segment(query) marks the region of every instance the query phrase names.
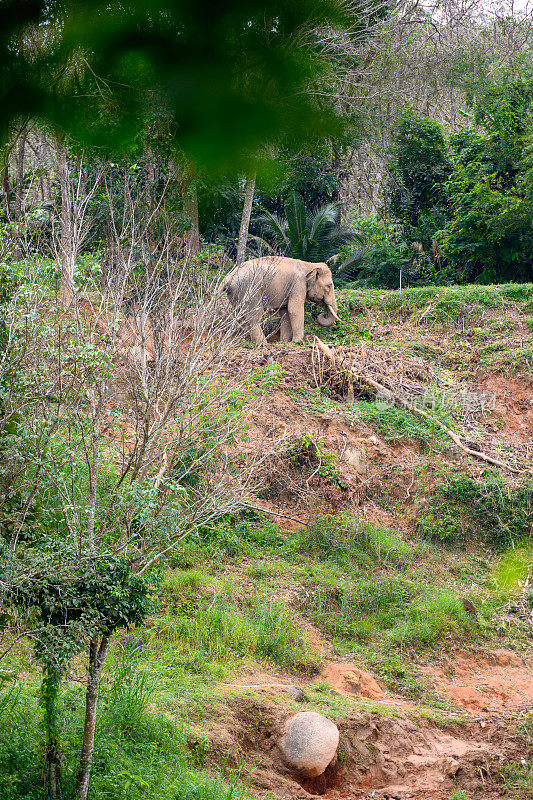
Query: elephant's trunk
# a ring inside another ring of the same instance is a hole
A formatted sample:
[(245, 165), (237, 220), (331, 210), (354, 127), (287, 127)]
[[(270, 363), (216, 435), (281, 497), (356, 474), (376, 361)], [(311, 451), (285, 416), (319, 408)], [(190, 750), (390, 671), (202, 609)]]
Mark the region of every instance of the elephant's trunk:
[(330, 327), (334, 325), (336, 321), (341, 321), (337, 314), (337, 306), (336, 301), (333, 297), (329, 302), (325, 304), (327, 312), (323, 314), (318, 314), (318, 322), (321, 326), (326, 327)]

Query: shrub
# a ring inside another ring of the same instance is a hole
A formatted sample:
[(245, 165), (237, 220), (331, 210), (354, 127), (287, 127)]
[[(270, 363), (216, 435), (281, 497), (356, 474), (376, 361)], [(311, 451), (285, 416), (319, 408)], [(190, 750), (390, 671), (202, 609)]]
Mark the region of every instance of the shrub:
[(421, 533), (427, 538), (449, 544), (458, 543), (468, 536), (484, 540), (492, 547), (498, 550), (502, 550), (531, 535), (533, 527), (533, 481), (528, 480), (514, 487), (506, 486), (500, 477), (492, 474), (482, 481), (464, 476), (447, 480), (440, 488), (431, 502), (427, 513), (418, 520)]

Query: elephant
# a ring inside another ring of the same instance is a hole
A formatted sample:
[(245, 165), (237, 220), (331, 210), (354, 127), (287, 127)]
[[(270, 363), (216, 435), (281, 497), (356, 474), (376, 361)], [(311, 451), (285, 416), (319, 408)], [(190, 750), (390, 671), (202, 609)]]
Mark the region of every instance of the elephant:
[(280, 318), (280, 337), (282, 342), (301, 341), (304, 336), (304, 305), (306, 300), (324, 306), (325, 312), (318, 315), (318, 323), (325, 327), (330, 327), (340, 320), (337, 314), (337, 305), (331, 270), (325, 263), (313, 263), (287, 257), (275, 257), (269, 256), (246, 261), (235, 267), (225, 278), (223, 288), (237, 313), (245, 316), (245, 325), (252, 341), (259, 344), (267, 342), (260, 322), (265, 311), (275, 312)]

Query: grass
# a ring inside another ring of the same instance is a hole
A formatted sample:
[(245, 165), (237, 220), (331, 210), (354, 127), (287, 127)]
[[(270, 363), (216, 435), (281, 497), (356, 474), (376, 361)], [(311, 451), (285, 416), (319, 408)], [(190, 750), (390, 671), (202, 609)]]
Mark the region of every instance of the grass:
[(531, 800), (533, 797), (533, 759), (522, 758), (519, 762), (508, 765), (500, 771), (498, 778), (505, 787), (508, 792), (513, 791), (513, 800)]
[(344, 650), (363, 644), (378, 652), (403, 647), (429, 647), (448, 638), (465, 636), (474, 626), (457, 594), (443, 586), (427, 584), (416, 565), (425, 552), (424, 545), (407, 544), (391, 531), (381, 527), (359, 522), (348, 516), (336, 518), (321, 518), (299, 535), (298, 546), (311, 556), (342, 567), (342, 576), (336, 575), (329, 581), (315, 582), (300, 609), (332, 638), (337, 646)]
[[(489, 584), (496, 602), (504, 603), (520, 595), (523, 587), (527, 584), (529, 573), (533, 565), (533, 539), (531, 539), (520, 547), (512, 547), (498, 559), (491, 571), (489, 578)], [(533, 596), (529, 602), (533, 606)]]
[[(357, 405), (362, 419), (375, 430), (380, 432), (387, 441), (396, 441), (404, 439), (414, 439), (422, 445), (439, 444), (450, 441), (440, 428), (430, 420), (423, 418), (408, 410), (394, 406), (383, 408), (372, 401), (359, 401)], [(450, 428), (450, 423), (446, 419), (446, 423)]]
[(411, 547), (390, 530), (359, 520), (348, 514), (333, 516), (317, 517), (312, 524), (301, 530), (297, 537), (297, 546), (315, 559), (337, 563), (347, 573), (352, 567), (358, 570), (376, 564), (398, 563), (399, 559), (410, 559), (413, 555)]
[(232, 590), (231, 584), (210, 581), (208, 577), (196, 571), (189, 570), (170, 574), (162, 584), (162, 596), (166, 605), (166, 611), (151, 620), (149, 631), (150, 636), (153, 640), (172, 642), (180, 653), (183, 664), (188, 664), (197, 672), (199, 659), (207, 665), (224, 664), (244, 658), (270, 661), (279, 666), (296, 669), (306, 669), (316, 663), (317, 657), (295, 612), (259, 593), (243, 596)]
[[(382, 480), (382, 493), (369, 496), (355, 515), (320, 516), (294, 533), (282, 533), (272, 522), (253, 512), (228, 517), (189, 536), (171, 556), (157, 594), (159, 609), (137, 634), (146, 642), (144, 651), (125, 655), (116, 641), (103, 678), (91, 800), (237, 800), (243, 796), (243, 778), (238, 769), (225, 778), (211, 766), (216, 760), (209, 734), (243, 697), (243, 689), (229, 693), (219, 682), (232, 682), (241, 669), (299, 675), (305, 683), (323, 658), (306, 631), (311, 622), (332, 646), (326, 657), (355, 660), (380, 677), (390, 689), (419, 703), (442, 709), (417, 663), (442, 649), (456, 650), (478, 642), (502, 645), (519, 640), (514, 619), (508, 631), (497, 624), (503, 608), (520, 595), (531, 563), (532, 485), (526, 482), (510, 488), (488, 471), (478, 478), (441, 473), (442, 489), (430, 491), (438, 464), (429, 459), (422, 462), (431, 472), (431, 481), (416, 480), (411, 508), (398, 501), (389, 528), (372, 522), (364, 515), (374, 502), (382, 502), (392, 481)], [(378, 339), (401, 319), (386, 341), (389, 345), (414, 352), (419, 360), (462, 367), (467, 354), (472, 363), (528, 363), (528, 341), (518, 348), (511, 339), (518, 314), (532, 330), (533, 286), (430, 288), (399, 292), (342, 290), (338, 303), (344, 322), (334, 331), (315, 331), (332, 343)], [(0, 674), (0, 799), (5, 800), (41, 800), (42, 733), (35, 681), (23, 655)], [(391, 443), (405, 438), (419, 441), (422, 453), (443, 444), (439, 428), (400, 408), (380, 409), (373, 403), (358, 402), (355, 411)], [(65, 771), (65, 800), (72, 796), (81, 729), (82, 687), (72, 681), (63, 687), (60, 708)], [(340, 697), (326, 684), (314, 683), (307, 688), (305, 706), (284, 698), (275, 699), (286, 711), (304, 707), (344, 719), (355, 711), (394, 715), (395, 710), (371, 701)], [(339, 483), (335, 457), (315, 441), (304, 437), (290, 444), (284, 458), (301, 474), (310, 459), (325, 484)], [(501, 772), (501, 780), (517, 798), (531, 796), (531, 765), (518, 763)], [(346, 415), (346, 405), (337, 403), (316, 390), (298, 396), (306, 412)], [(279, 387), (280, 371), (274, 366), (261, 379), (267, 388)], [(403, 534), (418, 506), (418, 538)], [(461, 599), (465, 596), (476, 600), (477, 619), (467, 615)], [(448, 328), (452, 331), (424, 339), (422, 333)], [(460, 791), (453, 800), (468, 800)]]
[(506, 368), (521, 373), (533, 367), (533, 348), (531, 314), (533, 310), (533, 284), (510, 284), (493, 286), (474, 285), (442, 287), (420, 287), (402, 290), (382, 290), (341, 288), (337, 291), (338, 307), (342, 322), (325, 333), (310, 313), (306, 313), (306, 330), (309, 335), (317, 335), (333, 345), (357, 346), (366, 341), (390, 346), (423, 358), (428, 364), (453, 370), (464, 376), (470, 375), (484, 365), (491, 369)]
[(426, 648), (442, 642), (444, 638), (463, 637), (474, 627), (460, 600), (454, 592), (414, 582), (411, 578), (400, 576), (381, 576), (378, 580), (370, 578), (347, 580), (343, 585), (332, 591), (318, 589), (306, 607), (306, 611), (316, 623), (332, 637), (337, 645), (345, 649), (352, 643), (364, 643), (379, 651), (407, 647)]
[[(240, 666), (307, 672), (316, 668), (321, 657), (310, 642), (304, 625), (308, 619), (333, 641), (337, 653), (348, 655), (380, 676), (392, 690), (433, 708), (443, 708), (416, 667), (416, 656), (434, 648), (465, 645), (486, 632), (465, 613), (459, 596), (474, 579), (471, 563), (465, 555), (442, 559), (442, 546), (422, 541), (407, 542), (393, 530), (347, 515), (320, 517), (294, 534), (283, 534), (255, 513), (226, 519), (200, 532), (174, 560), (188, 565), (169, 568), (158, 589), (160, 608), (140, 634), (146, 643), (144, 652), (124, 653), (116, 645), (107, 666), (101, 693), (92, 800), (137, 800), (148, 796), (156, 800), (236, 800), (243, 796), (243, 781), (237, 772), (227, 781), (219, 774), (205, 773), (205, 764), (211, 763), (209, 733), (211, 722), (229, 712), (231, 701), (217, 681), (231, 681)], [(40, 769), (42, 735), (36, 689), (17, 684), (13, 674), (6, 673), (6, 685), (0, 695), (0, 797), (4, 800), (41, 800)], [(67, 684), (61, 696), (60, 710), (65, 758), (65, 800), (71, 796), (79, 747), (82, 686)], [(319, 683), (307, 688), (305, 707), (344, 719), (355, 711), (393, 714), (395, 710), (369, 700), (346, 700)]]
[[(114, 665), (102, 692), (91, 783), (91, 800), (144, 800), (147, 796), (154, 800), (241, 800), (246, 795), (238, 770), (227, 781), (198, 769), (197, 758), (183, 726), (149, 709), (155, 691), (149, 686), (140, 664), (119, 662)], [(0, 797), (4, 800), (43, 800), (41, 777), (42, 732), (40, 711), (34, 691), (15, 683), (0, 692)], [(60, 706), (64, 771), (63, 790), (65, 799), (73, 797), (78, 755), (82, 705), (79, 701), (80, 689), (68, 688), (61, 693)]]
[(394, 290), (345, 289), (340, 292), (339, 308), (341, 317), (352, 308), (355, 316), (377, 315), (380, 321), (398, 321), (412, 318), (420, 324), (430, 325), (434, 324), (457, 325), (466, 320), (476, 320), (488, 309), (503, 310), (514, 307), (526, 310), (533, 301), (533, 284), (508, 284), (494, 286), (470, 285), (462, 286), (406, 288), (401, 292)]

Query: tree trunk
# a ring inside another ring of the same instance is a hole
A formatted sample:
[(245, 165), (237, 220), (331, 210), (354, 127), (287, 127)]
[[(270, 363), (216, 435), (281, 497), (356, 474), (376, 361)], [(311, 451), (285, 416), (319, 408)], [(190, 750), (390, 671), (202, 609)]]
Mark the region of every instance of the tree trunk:
[(74, 263), (75, 259), (72, 224), (72, 198), (66, 148), (63, 140), (57, 139), (56, 149), (58, 172), (61, 194), (61, 218), (60, 245), (61, 273), (60, 300), (65, 306), (70, 306), (74, 296)]
[(61, 756), (58, 738), (57, 705), (57, 698), (60, 680), (59, 674), (52, 671), (44, 670), (41, 688), (41, 704), (44, 710), (45, 734), (45, 746), (43, 776), (46, 796), (53, 800), (61, 800)]
[(89, 478), (89, 498), (87, 528), (87, 544), (90, 550), (94, 550), (94, 538), (97, 496), (99, 465), (99, 446), (100, 438), (99, 405), (93, 404), (93, 413), (91, 450), (88, 456)]
[(243, 209), (239, 234), (237, 249), (236, 265), (242, 263), (245, 259), (249, 227), (254, 196), (256, 178), (255, 174), (250, 174), (246, 179), (244, 199)]
[(103, 665), (109, 648), (111, 637), (110, 633), (102, 636), (100, 642), (97, 635), (90, 641), (89, 658), (89, 665), (87, 677), (86, 704), (82, 747), (75, 796), (76, 800), (87, 800), (93, 756), (99, 681)]
[(183, 194), (183, 203), (184, 215), (190, 225), (186, 240), (186, 261), (189, 263), (195, 257), (199, 255), (200, 251), (199, 219), (198, 214), (198, 202), (196, 186), (191, 182), (185, 190)]
[(11, 209), (10, 204), (10, 196), (9, 173), (9, 169), (7, 160), (4, 169), (2, 182), (3, 186), (5, 208), (6, 220), (8, 223), (12, 221)]
[(198, 214), (198, 200), (195, 179), (194, 169), (189, 163), (185, 162), (180, 171), (180, 180), (183, 205), (183, 213), (185, 221), (189, 223), (189, 227), (185, 239), (185, 261), (186, 265), (190, 264), (194, 257), (198, 256), (200, 251), (199, 219)]
[(19, 133), (15, 159), (15, 191), (14, 214), (14, 221), (20, 221), (23, 211), (24, 174), (24, 164), (25, 148), (27, 136), (27, 126), (24, 124)]

